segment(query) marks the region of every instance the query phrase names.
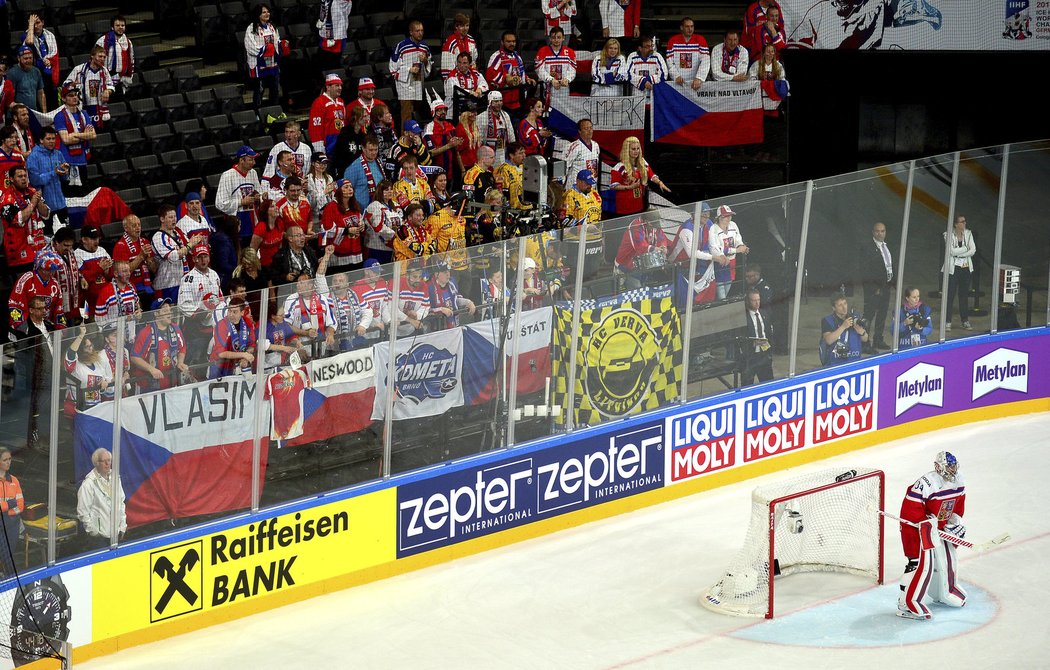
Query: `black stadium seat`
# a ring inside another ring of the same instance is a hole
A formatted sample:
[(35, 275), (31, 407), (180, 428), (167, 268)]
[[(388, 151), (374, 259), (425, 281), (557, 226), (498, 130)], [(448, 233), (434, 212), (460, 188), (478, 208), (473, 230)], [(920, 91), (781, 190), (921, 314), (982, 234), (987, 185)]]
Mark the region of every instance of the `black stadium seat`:
[(191, 65), (183, 65), (173, 68), (171, 72), (172, 77), (177, 83), (179, 91), (184, 92), (200, 89), (200, 81), (195, 66)]
[(126, 159), (102, 162), (99, 166), (103, 183), (113, 190), (119, 190), (131, 187), (133, 180), (133, 174)]
[(117, 191), (117, 196), (121, 198), (137, 215), (142, 216), (144, 212), (143, 206), (146, 201), (144, 193), (141, 188), (136, 187)]
[(185, 98), (187, 102), (192, 108), (193, 116), (200, 118), (218, 113), (221, 109), (220, 103), (216, 99), (211, 89), (198, 90), (188, 91), (184, 93)]
[(151, 152), (159, 154), (177, 147), (177, 141), (171, 128), (167, 123), (162, 123), (151, 125), (144, 128), (144, 133), (147, 139), (151, 144)]
[(231, 118), (233, 124), (239, 131), (241, 137), (245, 139), (263, 133), (263, 126), (254, 110), (243, 110), (232, 113)]
[(131, 165), (140, 183), (147, 185), (165, 180), (167, 176), (167, 172), (156, 155), (149, 155), (139, 156), (131, 158)]
[(218, 147), (212, 144), (195, 147), (190, 153), (196, 169), (195, 174), (201, 175), (224, 170), (229, 168), (234, 162), (232, 156), (221, 156), (219, 152)]
[(213, 143), (219, 144), (237, 139), (238, 135), (237, 129), (233, 126), (228, 116), (222, 114), (205, 117), (202, 121), (203, 125)]
[(136, 122), (135, 118), (130, 112), (128, 103), (122, 102), (110, 102), (109, 107), (111, 118), (106, 123), (106, 127), (112, 130), (119, 130), (135, 126)]
[(173, 93), (178, 90), (176, 82), (172, 79), (171, 72), (164, 68), (152, 70), (142, 71), (143, 80), (153, 96), (164, 95)]
[(157, 205), (166, 204), (176, 204), (177, 196), (174, 186), (171, 182), (161, 182), (163, 183), (152, 184), (147, 187), (146, 191), (148, 199)]
[(92, 157), (95, 161), (102, 162), (114, 160), (123, 157), (123, 147), (116, 142), (112, 133), (106, 130), (96, 131), (96, 139), (91, 142), (91, 153)]
[(167, 151), (160, 154), (160, 161), (167, 173), (168, 178), (174, 181), (177, 180), (190, 177), (197, 173), (196, 166), (186, 150), (181, 148), (170, 151)]
[(187, 103), (183, 95), (179, 93), (174, 93), (167, 95), (159, 96), (157, 100), (158, 107), (165, 115), (167, 121), (172, 122), (189, 118), (193, 116), (193, 110)]
[(211, 143), (206, 132), (203, 127), (200, 120), (195, 118), (173, 123), (173, 128), (181, 146), (188, 149)]
[(115, 132), (114, 136), (117, 143), (121, 148), (124, 156), (131, 158), (143, 155), (151, 152), (149, 142), (144, 136), (141, 128), (136, 127)]
[(159, 123), (165, 120), (166, 115), (164, 111), (158, 107), (157, 102), (152, 98), (142, 98), (142, 99), (130, 101), (129, 106), (136, 118), (137, 126), (141, 127), (154, 124)]

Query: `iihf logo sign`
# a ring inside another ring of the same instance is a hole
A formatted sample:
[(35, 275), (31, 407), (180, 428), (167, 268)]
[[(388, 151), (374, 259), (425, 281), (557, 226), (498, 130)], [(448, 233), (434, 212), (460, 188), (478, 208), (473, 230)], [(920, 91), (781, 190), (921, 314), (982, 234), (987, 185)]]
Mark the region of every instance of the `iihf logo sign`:
[(976, 400), (998, 389), (1004, 389), (1024, 393), (1028, 393), (1028, 375), (1029, 357), (1028, 353), (1004, 348), (1000, 348), (974, 361), (973, 367), (972, 390), (972, 400)]
[(936, 407), (943, 407), (944, 368), (936, 365), (921, 363), (914, 366), (897, 377), (896, 381), (895, 404), (895, 418), (917, 405), (926, 405)]
[(1005, 0), (1005, 17), (1003, 38), (1014, 40), (1024, 40), (1032, 37), (1030, 5), (1029, 0)]
[(458, 357), (446, 349), (441, 349), (427, 343), (412, 347), (407, 353), (396, 356), (396, 390), (397, 396), (419, 404), (430, 398), (440, 399), (455, 389), (458, 383), (457, 375)]

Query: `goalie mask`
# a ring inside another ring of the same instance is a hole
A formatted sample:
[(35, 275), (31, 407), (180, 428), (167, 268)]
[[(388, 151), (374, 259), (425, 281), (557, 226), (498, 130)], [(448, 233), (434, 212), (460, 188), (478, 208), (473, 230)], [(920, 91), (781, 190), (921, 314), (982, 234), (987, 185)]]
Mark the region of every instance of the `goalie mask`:
[(934, 461), (935, 471), (948, 482), (954, 482), (959, 468), (959, 464), (957, 459), (951, 452), (943, 451), (938, 453)]

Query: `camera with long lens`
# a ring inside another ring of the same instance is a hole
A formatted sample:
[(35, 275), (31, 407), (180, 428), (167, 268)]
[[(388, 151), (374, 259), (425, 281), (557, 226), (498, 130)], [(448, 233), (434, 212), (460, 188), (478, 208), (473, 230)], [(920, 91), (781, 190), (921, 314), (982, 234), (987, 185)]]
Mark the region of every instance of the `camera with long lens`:
[(912, 327), (921, 330), (925, 328), (930, 322), (930, 317), (917, 313), (912, 315)]
[(855, 312), (850, 312), (846, 319), (851, 318), (854, 320), (854, 324), (859, 326), (867, 331), (868, 325), (868, 321), (863, 316), (858, 314)]
[(549, 230), (550, 217), (539, 208), (534, 207), (530, 209), (503, 209), (501, 216), (501, 225), (507, 237), (517, 237), (531, 235)]
[(849, 357), (850, 350), (848, 346), (845, 342), (839, 340), (835, 342), (832, 352), (834, 357), (844, 359)]

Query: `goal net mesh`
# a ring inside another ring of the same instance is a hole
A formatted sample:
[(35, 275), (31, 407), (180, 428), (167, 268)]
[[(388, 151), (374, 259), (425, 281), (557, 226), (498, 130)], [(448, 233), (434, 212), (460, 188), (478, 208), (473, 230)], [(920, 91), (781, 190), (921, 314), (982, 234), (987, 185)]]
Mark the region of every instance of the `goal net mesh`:
[(828, 469), (756, 488), (753, 492), (750, 523), (743, 546), (719, 580), (700, 599), (704, 606), (719, 612), (741, 616), (772, 617), (772, 580), (774, 576), (805, 572), (846, 572), (881, 580), (882, 544), (882, 519), (880, 513), (884, 498), (884, 478), (881, 470), (858, 469)]

